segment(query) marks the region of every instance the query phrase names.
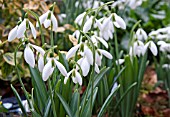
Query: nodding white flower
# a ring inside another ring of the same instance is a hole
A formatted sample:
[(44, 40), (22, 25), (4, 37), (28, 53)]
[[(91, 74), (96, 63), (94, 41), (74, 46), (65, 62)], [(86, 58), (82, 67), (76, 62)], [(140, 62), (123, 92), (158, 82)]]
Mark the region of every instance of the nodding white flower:
[(95, 46), (99, 46), (97, 45), (99, 42), (102, 43), (107, 49), (108, 47), (108, 43), (102, 38), (95, 35), (94, 34), (91, 38), (91, 39)]
[[(34, 39), (36, 38), (36, 31), (34, 25), (26, 18), (22, 21), (22, 23), (18, 26), (18, 29), (17, 29), (17, 38), (23, 38), (24, 37), (24, 34), (27, 28), (27, 25), (30, 26), (30, 27), (32, 34), (33, 35)], [(28, 24), (27, 24), (28, 23)]]
[(77, 62), (80, 66), (82, 71), (82, 74), (84, 77), (88, 75), (90, 68), (90, 62), (89, 64), (88, 60), (86, 56), (84, 56), (84, 57), (79, 59)]
[(67, 54), (66, 57), (67, 60), (74, 56), (74, 55), (79, 48), (81, 44), (79, 44), (75, 46), (70, 49)]
[(119, 28), (126, 29), (126, 24), (124, 20), (119, 16), (115, 13), (113, 13), (115, 21), (113, 22), (116, 27)]
[(132, 56), (136, 56), (136, 54), (139, 58), (142, 54), (143, 57), (144, 53), (145, 55), (146, 49), (143, 42), (139, 40), (135, 42), (134, 43), (132, 47), (130, 47), (129, 55)]
[(44, 59), (42, 55), (40, 55), (38, 61), (38, 68), (40, 72), (42, 72), (44, 67)]
[(145, 48), (146, 50), (149, 46), (149, 48), (154, 56), (157, 56), (158, 52), (157, 48), (154, 42), (152, 41), (150, 41), (146, 43)]
[[(52, 30), (55, 31), (57, 30), (58, 26), (58, 22), (52, 11), (48, 10), (47, 12), (39, 17), (40, 22), (41, 26), (43, 23), (45, 28), (52, 27)], [(36, 27), (39, 27), (38, 21), (36, 25), (38, 26)]]
[(26, 46), (26, 48), (24, 50), (24, 58), (27, 63), (33, 68), (34, 68), (35, 64), (35, 59), (33, 51), (31, 48), (31, 47), (35, 49), (37, 51), (43, 56), (45, 53), (45, 52), (42, 48), (32, 44), (28, 43)]
[(79, 72), (75, 69), (71, 70), (67, 75), (67, 77), (65, 77), (64, 82), (64, 84), (66, 84), (69, 77), (71, 77), (73, 82), (76, 84), (77, 83), (80, 85), (82, 85), (82, 78)]
[(99, 54), (103, 55), (109, 59), (112, 59), (113, 57), (110, 53), (105, 50), (101, 49), (96, 49), (101, 53)]
[(84, 12), (82, 13), (76, 17), (75, 22), (76, 23), (79, 25), (82, 25), (82, 22), (84, 17), (86, 13), (87, 12)]
[(140, 6), (142, 4), (143, 0), (129, 0), (128, 4), (131, 9), (136, 9), (136, 7)]
[(164, 64), (163, 63), (162, 68), (166, 69), (170, 69), (170, 64)]
[(157, 44), (160, 45), (160, 51), (165, 52), (170, 52), (170, 44), (163, 41), (158, 41)]
[(148, 37), (145, 31), (141, 28), (139, 28), (136, 33), (136, 36), (138, 40), (144, 40), (142, 39), (146, 40)]
[(103, 21), (103, 23), (101, 23), (101, 21), (96, 19), (96, 24), (98, 27), (100, 31), (100, 36), (102, 37), (107, 41), (108, 41), (110, 37), (112, 40), (113, 36), (114, 29), (113, 24), (111, 20), (112, 16), (113, 15), (109, 16), (110, 17), (102, 19)]
[(42, 77), (45, 82), (52, 74), (54, 70), (55, 66), (56, 65), (58, 69), (61, 73), (63, 76), (67, 77), (67, 72), (64, 66), (54, 58), (49, 58), (47, 63), (44, 67), (42, 73)]
[(76, 30), (72, 35), (77, 39), (78, 39), (80, 35), (80, 31), (78, 30)]
[(85, 23), (83, 27), (83, 32), (86, 33), (91, 29), (93, 18), (93, 16), (91, 16)]
[(8, 39), (9, 42), (13, 41), (15, 38), (23, 38), (24, 36), (24, 34), (27, 28), (27, 22), (29, 27), (30, 27), (32, 34), (35, 40), (36, 36), (36, 31), (33, 24), (26, 18), (21, 22), (21, 24), (16, 26), (9, 32)]
[(116, 64), (120, 64), (119, 65), (123, 64), (125, 60), (123, 59), (118, 59), (117, 61), (116, 59)]
[(158, 34), (156, 37), (156, 39), (160, 40), (167, 39), (168, 38), (168, 34)]

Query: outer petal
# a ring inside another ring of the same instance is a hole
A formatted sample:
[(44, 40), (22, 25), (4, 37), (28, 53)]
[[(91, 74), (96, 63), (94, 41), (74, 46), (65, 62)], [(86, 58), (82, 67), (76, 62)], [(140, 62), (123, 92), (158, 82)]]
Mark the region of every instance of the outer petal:
[(36, 31), (34, 26), (29, 20), (29, 23), (33, 37), (34, 37), (35, 40), (36, 37)]
[(42, 74), (42, 77), (45, 82), (50, 76), (53, 72), (54, 71), (54, 67), (52, 67), (52, 63), (51, 58), (44, 67)]
[(82, 44), (79, 44), (75, 46), (70, 49), (67, 54), (66, 57), (67, 60), (73, 56), (74, 56), (74, 55), (80, 46)]
[(53, 31), (56, 31), (58, 27), (58, 22), (56, 18), (53, 14), (52, 12), (51, 14), (51, 19), (53, 26)]
[(40, 72), (42, 72), (44, 67), (44, 60), (42, 56), (40, 55), (39, 59), (38, 60), (38, 68)]
[(82, 22), (81, 22), (86, 13), (86, 12), (81, 13), (83, 14), (78, 15), (76, 19), (75, 18), (75, 23), (79, 24), (80, 26)]
[(90, 63), (89, 65), (88, 61), (86, 57), (84, 58), (83, 58), (82, 62), (80, 64), (81, 70), (82, 68), (83, 76), (87, 76), (89, 72), (90, 68)]
[(10, 42), (16, 38), (17, 37), (17, 33), (18, 25), (12, 29), (9, 33), (8, 38), (9, 43)]
[(47, 19), (45, 19), (44, 23), (44, 27), (47, 28), (50, 26), (51, 26), (51, 20)]
[(41, 47), (31, 44), (30, 44), (33, 48), (37, 50), (43, 57), (45, 53), (45, 52)]
[(98, 26), (99, 30), (102, 30), (102, 25), (99, 20), (96, 19), (96, 25)]
[(150, 49), (153, 55), (156, 56), (158, 53), (157, 47), (156, 47), (155, 43), (151, 41), (150, 44)]
[(33, 69), (35, 65), (35, 61), (34, 54), (30, 47), (28, 46), (30, 45), (27, 45), (24, 51), (24, 58), (27, 63), (28, 63)]
[(19, 26), (17, 32), (17, 38), (21, 38), (24, 37), (24, 33), (26, 30), (26, 19), (24, 19), (24, 20)]
[(98, 74), (100, 72), (99, 68), (97, 64), (95, 64), (95, 70)]
[(95, 61), (97, 65), (101, 66), (102, 57), (97, 53), (99, 52), (96, 52), (95, 57), (96, 60)]
[(66, 84), (69, 77), (73, 70), (72, 70), (66, 75), (68, 76), (64, 78), (64, 84)]
[(114, 14), (115, 20), (122, 29), (126, 29), (126, 24), (122, 18), (115, 13)]
[(105, 50), (99, 49), (98, 49), (100, 53), (101, 51), (101, 54), (110, 59), (112, 59), (113, 58), (111, 54)]
[(91, 28), (92, 24), (92, 21), (93, 17), (90, 17), (90, 19), (86, 21), (83, 27), (83, 31), (84, 33), (88, 32)]
[(107, 43), (103, 38), (95, 36), (95, 38), (99, 41), (107, 48), (108, 48), (108, 44)]
[(109, 23), (112, 17), (112, 15), (108, 17), (109, 18), (104, 19), (102, 26), (102, 30), (107, 30), (109, 27)]
[(88, 62), (92, 65), (93, 65), (93, 54), (91, 50), (86, 46), (84, 46), (84, 53), (87, 58)]
[(61, 63), (54, 59), (54, 61), (57, 66), (57, 67), (59, 70), (63, 75), (63, 76), (67, 77), (67, 72), (65, 68)]
[[(48, 10), (47, 12), (39, 17), (40, 23), (40, 24), (44, 23), (45, 19), (47, 19), (48, 15), (48, 13), (51, 11)], [(36, 23), (36, 27), (39, 27), (38, 22)]]
[(79, 72), (75, 71), (76, 77), (75, 76), (77, 83), (78, 81), (79, 85), (82, 85), (82, 78)]

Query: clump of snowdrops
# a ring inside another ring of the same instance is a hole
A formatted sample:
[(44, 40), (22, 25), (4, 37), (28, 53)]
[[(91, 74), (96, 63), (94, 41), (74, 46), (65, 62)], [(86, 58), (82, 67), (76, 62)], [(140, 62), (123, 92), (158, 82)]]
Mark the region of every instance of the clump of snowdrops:
[[(20, 20), (16, 26), (11, 30), (8, 36), (8, 42), (12, 41), (17, 38), (20, 42), (16, 48), (14, 56), (15, 60), (15, 67), (23, 90), (28, 103), (29, 109), (34, 117), (48, 116), (61, 117), (68, 115), (70, 117), (88, 117), (92, 116), (96, 99), (101, 100), (101, 105), (96, 108), (100, 109), (97, 117), (101, 117), (107, 110), (108, 105), (113, 101), (113, 97), (116, 97), (115, 105), (112, 111), (116, 113), (117, 108), (119, 110), (117, 114), (123, 117), (129, 117), (133, 116), (133, 113), (140, 90), (140, 88), (144, 72), (147, 65), (147, 51), (149, 48), (155, 57), (157, 54), (157, 48), (151, 38), (149, 38), (143, 29), (139, 28), (135, 34), (132, 29), (129, 44), (129, 54), (122, 56), (122, 51), (119, 51), (119, 47), (117, 37), (116, 30), (126, 30), (126, 23), (118, 14), (107, 9), (107, 16), (98, 16), (101, 10), (114, 2), (109, 2), (104, 4), (102, 4), (92, 9), (91, 8), (82, 13), (75, 18), (76, 31), (73, 33), (72, 38), (75, 42), (73, 47), (65, 54), (60, 51), (54, 43), (54, 35), (58, 27), (58, 22), (53, 13), (55, 2), (47, 12), (40, 16), (39, 16), (34, 12), (26, 8), (26, 12), (24, 18)], [(28, 65), (30, 71), (33, 88), (31, 93), (27, 92), (22, 81), (16, 59), (17, 52), (22, 45), (24, 48), (24, 57), (25, 61)], [(29, 29), (36, 40), (38, 30), (41, 34), (42, 45), (41, 46), (31, 43), (27, 33)], [(11, 85), (15, 95), (17, 98), (24, 116), (28, 116), (23, 104), (21, 103), (21, 99), (14, 87)], [(42, 28), (46, 28), (50, 34), (50, 44), (46, 43), (43, 35)], [(29, 21), (28, 14), (34, 16), (37, 20), (36, 24), (37, 30), (31, 21)], [(85, 86), (86, 90), (82, 93), (82, 87)]]

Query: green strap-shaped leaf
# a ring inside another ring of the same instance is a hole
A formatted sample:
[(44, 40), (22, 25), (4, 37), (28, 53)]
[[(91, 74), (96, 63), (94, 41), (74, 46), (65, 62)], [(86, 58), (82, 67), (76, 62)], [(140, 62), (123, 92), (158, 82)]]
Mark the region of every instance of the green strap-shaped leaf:
[(107, 107), (110, 103), (113, 98), (114, 95), (120, 87), (120, 85), (118, 85), (115, 90), (111, 92), (105, 101), (101, 109), (100, 110), (99, 115), (98, 113), (98, 117), (102, 117), (102, 116), (105, 111)]
[(11, 87), (18, 102), (19, 106), (21, 109), (23, 113), (24, 117), (27, 117), (27, 114), (25, 109), (23, 105), (20, 97), (16, 90), (12, 85), (11, 83)]
[(57, 95), (60, 100), (62, 104), (65, 109), (65, 110), (67, 113), (69, 117), (73, 117), (72, 111), (71, 110), (69, 106), (66, 102), (64, 98), (58, 93), (57, 94)]
[(70, 107), (73, 113), (74, 117), (76, 116), (76, 111), (77, 113), (79, 109), (80, 99), (80, 95), (77, 89), (72, 96)]

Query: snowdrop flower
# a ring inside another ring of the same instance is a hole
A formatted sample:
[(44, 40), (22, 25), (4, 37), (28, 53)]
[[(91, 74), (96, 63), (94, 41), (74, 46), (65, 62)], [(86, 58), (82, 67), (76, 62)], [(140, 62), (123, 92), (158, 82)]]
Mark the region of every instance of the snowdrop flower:
[(42, 77), (45, 82), (52, 74), (54, 70), (55, 66), (56, 65), (58, 69), (61, 73), (63, 76), (67, 77), (67, 72), (64, 66), (54, 58), (49, 58), (47, 63), (44, 67), (42, 73)]
[(163, 41), (158, 41), (157, 44), (160, 45), (160, 51), (165, 52), (170, 52), (170, 44)]
[[(58, 26), (58, 22), (56, 18), (53, 13), (53, 11), (49, 10), (47, 12), (39, 17), (40, 22), (41, 26), (43, 23), (45, 28), (52, 27), (52, 30), (55, 31), (57, 30)], [(38, 28), (39, 26), (38, 21), (36, 25)]]
[(77, 83), (80, 85), (82, 85), (82, 78), (79, 72), (75, 69), (71, 70), (67, 75), (67, 77), (65, 77), (64, 82), (64, 84), (66, 84), (69, 77), (71, 77), (73, 82), (76, 84)]
[(85, 17), (86, 12), (84, 12), (82, 13), (76, 17), (76, 18), (74, 22), (81, 26), (83, 21), (84, 15)]
[(119, 64), (120, 65), (124, 63), (124, 59), (118, 59), (117, 61), (116, 59), (116, 64)]
[(41, 55), (40, 54), (38, 61), (38, 68), (40, 72), (42, 72), (44, 67), (44, 57)]
[(140, 6), (142, 4), (143, 0), (129, 0), (129, 3), (128, 4), (131, 9), (136, 9), (136, 7)]
[(149, 48), (154, 56), (157, 56), (158, 52), (157, 48), (154, 42), (152, 41), (150, 41), (146, 43), (145, 48), (145, 49)]
[(95, 35), (94, 34), (91, 38), (92, 41), (96, 47), (99, 45), (96, 45), (100, 42), (101, 43), (107, 48), (108, 48), (108, 43), (102, 38)]
[(110, 17), (106, 18), (103, 19), (103, 23), (101, 23), (101, 21), (96, 19), (96, 24), (100, 31), (100, 36), (102, 37), (107, 41), (108, 41), (110, 37), (112, 40), (113, 36), (114, 29), (113, 24), (111, 20), (112, 16), (112, 14)]
[(14, 40), (16, 38), (21, 38), (25, 37), (24, 34), (26, 30), (28, 27), (27, 27), (28, 25), (31, 30), (31, 31), (32, 34), (35, 40), (36, 36), (36, 31), (34, 26), (26, 17), (20, 24), (20, 25), (15, 26), (9, 33), (8, 37), (8, 41), (10, 42)]
[(45, 51), (40, 47), (29, 43), (25, 46), (27, 47), (24, 49), (24, 58), (27, 64), (28, 63), (33, 69), (35, 65), (35, 59), (33, 51), (31, 48), (33, 48), (37, 51), (43, 56), (45, 53)]
[(83, 27), (83, 32), (86, 33), (91, 29), (93, 17), (92, 15), (85, 23)]
[(130, 47), (129, 55), (132, 56), (136, 56), (136, 54), (139, 58), (142, 54), (142, 56), (145, 54), (146, 50), (143, 42), (139, 40), (135, 42), (134, 43), (132, 47)]
[(124, 20), (119, 16), (115, 13), (113, 13), (115, 21), (113, 22), (116, 27), (119, 28), (126, 29), (126, 24)]
[(162, 68), (166, 69), (170, 69), (170, 64), (164, 64), (163, 63)]
[(146, 40), (148, 38), (146, 32), (141, 28), (139, 28), (136, 33), (136, 36), (138, 40), (144, 40), (142, 39)]

